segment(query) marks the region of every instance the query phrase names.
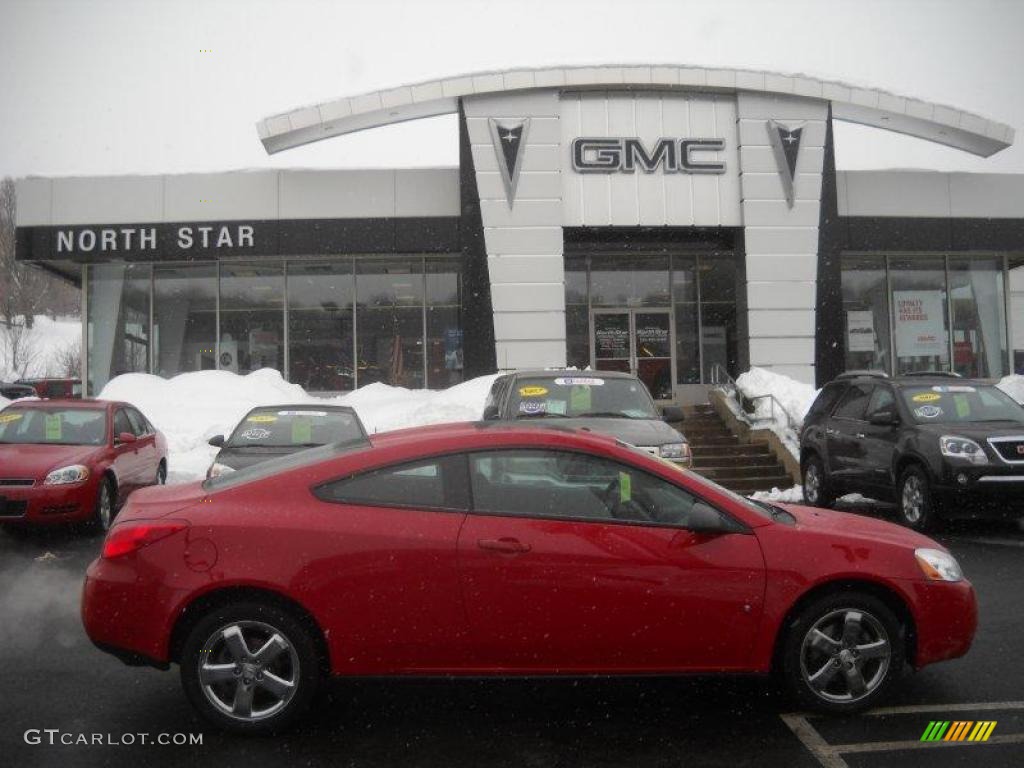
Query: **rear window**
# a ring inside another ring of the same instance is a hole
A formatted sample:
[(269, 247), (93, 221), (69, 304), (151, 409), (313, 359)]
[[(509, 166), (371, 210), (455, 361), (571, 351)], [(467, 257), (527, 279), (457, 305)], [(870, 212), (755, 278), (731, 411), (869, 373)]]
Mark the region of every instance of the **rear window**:
[(809, 423), (826, 415), (833, 407), (846, 388), (846, 384), (838, 383), (832, 383), (825, 386), (819, 394), (808, 411), (804, 419), (804, 423)]
[(364, 437), (365, 433), (357, 416), (353, 412), (315, 408), (287, 408), (273, 407), (253, 410), (239, 423), (225, 444), (231, 447), (264, 447), (271, 448), (294, 447), (312, 447)]
[(201, 484), (205, 490), (216, 491), (263, 479), (304, 466), (317, 464), (370, 446), (369, 440), (362, 437), (344, 442), (334, 443), (299, 451), (282, 456), (272, 458), (238, 470), (207, 479)]

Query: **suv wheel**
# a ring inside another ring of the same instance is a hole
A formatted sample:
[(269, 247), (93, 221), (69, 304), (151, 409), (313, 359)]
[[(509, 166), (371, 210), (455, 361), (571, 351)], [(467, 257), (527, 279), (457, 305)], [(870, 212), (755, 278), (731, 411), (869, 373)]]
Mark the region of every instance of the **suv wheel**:
[(904, 630), (899, 620), (885, 604), (873, 596), (857, 592), (843, 592), (824, 596), (805, 608), (790, 627), (785, 640), (782, 669), (787, 687), (802, 705), (818, 711), (839, 714), (856, 712), (873, 705), (882, 697), (900, 673), (904, 663)]
[(930, 484), (927, 474), (920, 466), (910, 466), (900, 476), (897, 492), (900, 521), (903, 525), (918, 531), (926, 531), (935, 527), (937, 518), (930, 489)]
[(803, 468), (803, 496), (806, 503), (817, 507), (828, 507), (835, 501), (835, 494), (827, 478), (822, 461), (818, 456), (812, 455), (805, 462)]
[(321, 667), (316, 646), (309, 630), (288, 612), (272, 605), (246, 601), (214, 609), (195, 625), (184, 643), (180, 664), (182, 685), (192, 705), (207, 719), (224, 729), (248, 733), (276, 731), (293, 721), (309, 704), (320, 681)]

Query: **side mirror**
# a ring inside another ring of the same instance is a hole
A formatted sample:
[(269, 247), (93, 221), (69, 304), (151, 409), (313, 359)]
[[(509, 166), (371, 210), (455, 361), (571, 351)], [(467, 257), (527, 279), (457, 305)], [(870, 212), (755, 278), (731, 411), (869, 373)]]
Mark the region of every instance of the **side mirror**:
[(225, 435), (216, 435), (208, 439), (208, 445), (216, 447), (222, 447), (225, 442)]
[(485, 406), (482, 417), (483, 420), (497, 420), (499, 417), (498, 407), (494, 404), (490, 404)]
[(115, 442), (119, 444), (128, 444), (136, 442), (137, 438), (133, 433), (127, 432), (120, 432), (116, 437)]
[(662, 406), (661, 412), (663, 421), (670, 423), (683, 421), (685, 417), (682, 407), (673, 405)]
[(894, 426), (899, 424), (899, 417), (894, 411), (888, 410), (874, 412), (869, 418), (869, 424), (880, 426)]

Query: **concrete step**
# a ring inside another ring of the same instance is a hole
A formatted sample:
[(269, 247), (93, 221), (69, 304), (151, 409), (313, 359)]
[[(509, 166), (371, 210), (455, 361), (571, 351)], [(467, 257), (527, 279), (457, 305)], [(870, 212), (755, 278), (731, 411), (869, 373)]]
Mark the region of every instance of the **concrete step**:
[(698, 434), (692, 435), (687, 435), (688, 440), (692, 446), (719, 446), (740, 445), (739, 440), (735, 436), (730, 434), (722, 435), (706, 435)]
[(752, 455), (708, 456), (695, 456), (693, 462), (694, 469), (698, 470), (709, 469), (726, 469), (732, 467), (756, 467), (777, 466), (779, 461), (771, 454), (764, 455)]
[(771, 476), (785, 475), (785, 469), (776, 463), (772, 465), (718, 467), (693, 467), (694, 472), (721, 483), (733, 480)]
[(733, 445), (692, 445), (695, 459), (713, 458), (728, 458), (750, 456), (765, 456), (774, 457), (768, 445), (763, 443), (749, 444), (738, 443)]

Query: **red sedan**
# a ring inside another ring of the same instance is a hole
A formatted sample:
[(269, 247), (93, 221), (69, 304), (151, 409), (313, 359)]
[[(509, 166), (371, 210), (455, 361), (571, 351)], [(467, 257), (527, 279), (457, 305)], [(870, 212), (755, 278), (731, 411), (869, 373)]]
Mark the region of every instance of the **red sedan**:
[(426, 427), (316, 448), (195, 484), (149, 489), (133, 496), (88, 571), (82, 602), (83, 622), (93, 642), (131, 664), (180, 665), (183, 686), (192, 703), (216, 725), (251, 732), (282, 726), (307, 706), (323, 675), (567, 675), (714, 672), (779, 673), (803, 704), (828, 711), (854, 711), (878, 701), (906, 663), (919, 667), (966, 653), (976, 628), (976, 596), (953, 557), (937, 543), (917, 533), (878, 520), (817, 509), (759, 504), (611, 438), (572, 430), (483, 423)]
[(132, 491), (140, 487), (164, 482), (167, 474), (166, 440), (137, 409), (127, 403), (77, 399), (19, 401), (0, 411), (0, 525), (9, 529), (23, 529), (27, 526), (87, 521), (100, 531), (107, 530), (116, 511)]

